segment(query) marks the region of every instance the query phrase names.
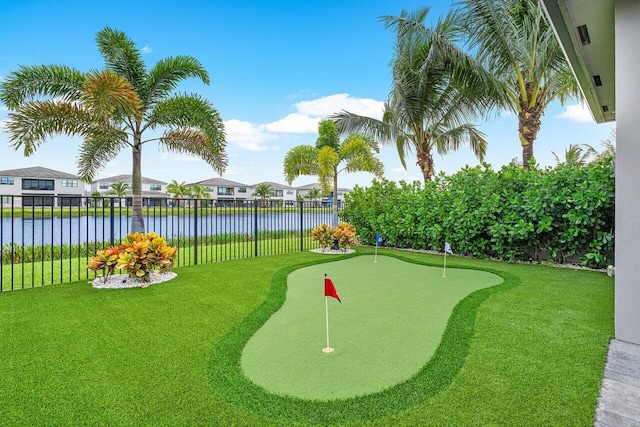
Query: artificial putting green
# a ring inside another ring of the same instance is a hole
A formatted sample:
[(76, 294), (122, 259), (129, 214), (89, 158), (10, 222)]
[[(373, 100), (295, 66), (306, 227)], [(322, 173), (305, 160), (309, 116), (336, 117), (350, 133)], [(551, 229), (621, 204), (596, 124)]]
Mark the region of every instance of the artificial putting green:
[[(312, 400), (342, 399), (379, 392), (412, 377), (429, 361), (439, 344), (454, 307), (468, 295), (480, 289), (497, 285), (503, 281), (501, 277), (485, 271), (462, 269), (447, 269), (445, 278), (441, 268), (408, 263), (392, 257), (380, 256), (374, 264), (374, 256), (361, 256), (307, 267), (292, 271), (287, 278), (286, 301), (250, 339), (245, 346), (240, 361), (242, 371), (251, 381), (273, 393)], [(321, 349), (326, 346), (324, 286), (323, 281), (325, 272), (332, 279), (343, 302), (329, 298), (330, 345), (336, 350), (326, 355)]]

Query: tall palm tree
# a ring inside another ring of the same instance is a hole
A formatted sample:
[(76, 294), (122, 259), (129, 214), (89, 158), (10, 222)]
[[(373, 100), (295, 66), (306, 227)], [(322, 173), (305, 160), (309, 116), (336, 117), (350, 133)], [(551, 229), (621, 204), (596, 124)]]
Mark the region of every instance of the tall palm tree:
[(392, 89), (384, 108), (382, 120), (362, 116), (345, 111), (330, 116), (342, 133), (360, 132), (373, 138), (380, 143), (396, 145), (402, 165), (406, 167), (406, 153), (414, 150), (425, 183), (434, 175), (433, 149), (442, 155), (457, 150), (464, 144), (468, 144), (479, 160), (483, 160), (487, 145), (485, 135), (469, 122), (480, 112), (485, 112), (491, 107), (489, 95), (497, 84), (485, 70), (470, 56), (456, 46), (462, 33), (461, 17), (452, 11), (438, 22), (433, 30), (423, 25), (429, 9), (425, 8), (413, 13), (403, 11), (399, 17), (383, 17), (387, 27), (395, 29), (397, 37), (393, 62), (393, 76)]
[[(23, 149), (25, 156), (31, 155), (48, 138), (62, 134), (81, 136), (83, 140), (78, 158), (78, 174), (83, 181), (91, 182), (96, 174), (125, 147), (132, 148), (132, 181), (133, 203), (132, 231), (144, 231), (144, 221), (142, 213), (142, 186), (141, 163), (142, 145), (155, 140), (166, 150), (181, 153), (187, 153), (200, 157), (221, 174), (227, 166), (224, 126), (217, 110), (207, 100), (196, 94), (173, 94), (180, 81), (192, 76), (209, 85), (209, 75), (196, 58), (188, 56), (176, 56), (161, 60), (148, 71), (134, 42), (122, 32), (106, 27), (96, 35), (98, 48), (106, 63), (106, 71), (84, 73), (65, 66), (24, 66), (9, 75), (0, 87), (0, 99), (11, 111), (7, 125), (13, 147)], [(161, 137), (144, 139), (144, 132), (159, 128), (166, 129)]]
[(317, 175), (323, 192), (327, 195), (331, 190), (331, 183), (334, 197), (333, 210), (333, 225), (338, 226), (338, 205), (337, 201), (338, 175), (342, 172), (357, 172), (361, 171), (373, 173), (377, 177), (381, 177), (384, 171), (384, 167), (381, 161), (374, 154), (377, 150), (377, 146), (371, 139), (359, 134), (351, 134), (344, 141), (340, 142), (338, 129), (331, 120), (322, 120), (319, 125), (319, 135), (315, 146), (301, 145), (294, 147), (286, 154), (284, 161), (284, 175), (289, 185), (300, 175)]
[(121, 206), (122, 201), (122, 198), (129, 194), (130, 194), (130, 189), (128, 184), (120, 181), (110, 184), (110, 190), (107, 194), (113, 194), (117, 196), (119, 198), (118, 202)]
[(518, 116), (518, 135), (522, 150), (522, 163), (527, 170), (533, 158), (533, 146), (541, 125), (541, 119), (547, 106), (556, 99), (563, 103), (571, 97), (580, 98), (579, 88), (552, 29), (538, 0), (462, 0), (462, 10), (465, 17), (468, 37), (468, 47), (477, 52), (478, 58), (503, 84), (495, 100)]
[(273, 196), (274, 192), (273, 188), (272, 188), (271, 184), (264, 182), (266, 183), (261, 183), (256, 186), (254, 193), (252, 193), (253, 198), (254, 197), (260, 197), (261, 201), (264, 206), (266, 200), (270, 199)]

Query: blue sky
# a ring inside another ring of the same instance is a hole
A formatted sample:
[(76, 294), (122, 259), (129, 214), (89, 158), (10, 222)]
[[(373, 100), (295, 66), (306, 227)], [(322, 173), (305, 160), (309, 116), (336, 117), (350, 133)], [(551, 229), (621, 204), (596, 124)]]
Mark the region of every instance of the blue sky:
[[(196, 92), (213, 102), (225, 122), (229, 163), (223, 178), (251, 185), (263, 181), (284, 182), (281, 163), (287, 151), (298, 144), (313, 144), (317, 137), (317, 123), (321, 118), (343, 109), (370, 115), (378, 114), (390, 90), (393, 35), (378, 19), (383, 15), (398, 15), (402, 9), (412, 10), (430, 5), (429, 20), (435, 20), (449, 8), (449, 1), (378, 0), (270, 1), (101, 1), (0, 0), (0, 79), (5, 78), (20, 65), (65, 64), (84, 72), (105, 67), (95, 44), (95, 34), (106, 25), (125, 32), (139, 47), (149, 68), (160, 59), (177, 55), (191, 55), (200, 60), (212, 78), (209, 87), (196, 79), (184, 81), (178, 89), (182, 92)], [(556, 164), (551, 151), (562, 154), (569, 144), (590, 144), (597, 148), (608, 135), (614, 124), (595, 124), (586, 110), (573, 101), (564, 106), (554, 103), (546, 111), (534, 150), (538, 163), (543, 166)], [(8, 135), (0, 131), (0, 170), (34, 166), (41, 166), (73, 173), (77, 171), (75, 162), (79, 140), (60, 136), (43, 144), (33, 156), (27, 158), (10, 148)], [(207, 164), (198, 159), (164, 152), (153, 142), (143, 147), (142, 171), (144, 176), (169, 182), (173, 179), (190, 183), (218, 176)], [(489, 146), (485, 160), (496, 169), (521, 155), (515, 115), (504, 114), (475, 124), (488, 136)], [(383, 147), (379, 155), (385, 166), (385, 177), (392, 180), (422, 180), (412, 156), (403, 170), (394, 147)], [(467, 164), (479, 164), (467, 146), (458, 152), (435, 158), (436, 171), (452, 174)], [(125, 150), (99, 173), (99, 177), (131, 173), (131, 152)], [(339, 178), (339, 186), (369, 185), (373, 176), (367, 173), (343, 174)], [(292, 185), (302, 185), (315, 181), (314, 177), (299, 177)], [(0, 104), (0, 122), (7, 119), (7, 109)]]

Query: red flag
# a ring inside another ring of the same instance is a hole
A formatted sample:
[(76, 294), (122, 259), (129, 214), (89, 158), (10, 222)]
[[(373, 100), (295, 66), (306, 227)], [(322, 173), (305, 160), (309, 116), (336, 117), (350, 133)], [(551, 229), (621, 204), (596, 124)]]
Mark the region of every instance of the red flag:
[(325, 277), (324, 281), (325, 287), (325, 296), (329, 296), (334, 298), (341, 302), (334, 285), (331, 279)]

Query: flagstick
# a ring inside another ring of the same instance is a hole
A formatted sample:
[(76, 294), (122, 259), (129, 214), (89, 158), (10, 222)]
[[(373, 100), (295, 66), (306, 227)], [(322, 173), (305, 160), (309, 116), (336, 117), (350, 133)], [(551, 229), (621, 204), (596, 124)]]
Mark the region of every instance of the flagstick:
[(378, 243), (376, 238), (375, 254), (374, 259), (374, 263), (377, 263), (377, 255)]
[(334, 351), (334, 349), (330, 347), (329, 342), (329, 330), (328, 309), (328, 297), (325, 296), (325, 302), (326, 322), (326, 335), (327, 343), (326, 347), (321, 350), (325, 353), (330, 353)]
[(444, 259), (444, 263), (443, 276), (441, 277), (446, 277), (446, 263), (447, 253), (445, 250)]

